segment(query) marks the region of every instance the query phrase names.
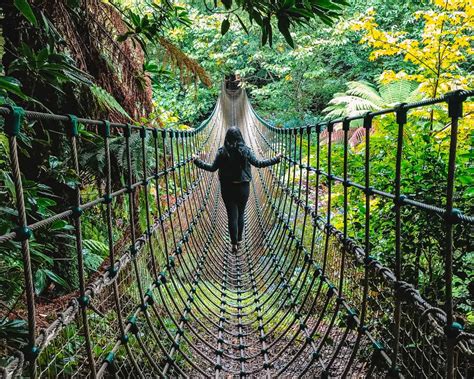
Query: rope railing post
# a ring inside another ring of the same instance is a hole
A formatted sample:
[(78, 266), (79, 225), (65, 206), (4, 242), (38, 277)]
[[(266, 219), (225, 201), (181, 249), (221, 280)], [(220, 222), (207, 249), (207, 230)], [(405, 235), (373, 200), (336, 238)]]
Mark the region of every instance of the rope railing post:
[[(167, 155), (168, 150), (167, 147), (167, 140), (166, 136), (168, 132), (166, 130), (162, 130), (162, 136), (163, 156), (163, 160), (164, 166), (163, 166), (165, 182), (165, 188), (166, 194), (170, 193), (169, 177), (169, 173), (171, 169), (168, 168)], [(172, 235), (174, 249), (176, 249), (176, 238), (173, 220), (174, 219), (170, 218), (171, 231)], [(171, 205), (169, 195), (167, 195), (166, 198), (167, 210), (169, 211), (171, 209)], [(172, 150), (172, 144), (171, 147)]]
[[(152, 133), (154, 152), (155, 168), (154, 173), (154, 177), (156, 196), (156, 205), (158, 214), (159, 226), (161, 233), (162, 240), (161, 238), (163, 257), (164, 260), (169, 255), (168, 248), (168, 243), (163, 216), (164, 214), (162, 207), (161, 200), (161, 192), (160, 179), (163, 173), (166, 175), (165, 168), (160, 172), (160, 157), (158, 143), (158, 136), (159, 132), (157, 129), (153, 129)], [(165, 167), (164, 158), (163, 160), (163, 167)], [(164, 154), (164, 146), (163, 148), (163, 156)]]
[(110, 121), (104, 120), (102, 124), (102, 128), (101, 132), (104, 142), (104, 149), (106, 162), (105, 163), (105, 192), (102, 199), (103, 204), (105, 204), (105, 208), (108, 240), (109, 252), (109, 274), (111, 279), (113, 279), (117, 273), (116, 267), (114, 243), (113, 238), (112, 209), (111, 203), (113, 199), (111, 194), (112, 192), (111, 163), (110, 148), (110, 144), (109, 140), (111, 131)]
[[(348, 172), (348, 134), (350, 127), (350, 120), (344, 119), (342, 123), (343, 137), (343, 183), (343, 237), (341, 249), (341, 255), (338, 285), (337, 311), (335, 313), (339, 312), (339, 307), (343, 306), (345, 299), (344, 297), (345, 293), (343, 290), (345, 282), (345, 270), (347, 250), (348, 216), (348, 189), (349, 185)], [(346, 340), (350, 330), (349, 319), (346, 322), (346, 329), (327, 366), (326, 371), (326, 375), (329, 375), (330, 371)]]
[[(141, 280), (136, 259), (138, 254), (138, 250), (136, 246), (136, 212), (135, 196), (136, 192), (134, 184), (134, 179), (132, 169), (132, 158), (130, 144), (130, 139), (132, 135), (132, 128), (130, 124), (126, 124), (123, 130), (125, 142), (126, 168), (126, 191), (128, 198), (128, 205), (130, 236), (130, 247), (128, 248), (132, 261), (132, 266), (133, 264), (139, 295), (143, 305), (143, 292)], [(139, 370), (139, 366), (128, 343), (129, 336), (126, 331), (122, 317), (119, 318), (120, 338), (125, 345), (127, 353), (133, 365), (138, 372)]]
[[(403, 198), (401, 194), (402, 158), (403, 150), (404, 126), (407, 122), (407, 110), (404, 109), (403, 104), (399, 104), (396, 113), (396, 121), (398, 125), (396, 154), (395, 177), (394, 187), (395, 235), (395, 262), (394, 271), (398, 284), (402, 279), (401, 229), (401, 208), (403, 204)], [(392, 365), (390, 368), (390, 375), (396, 377), (399, 371), (397, 366), (399, 350), (401, 316), (402, 308), (401, 299), (395, 291), (394, 328), (394, 335), (392, 353)]]
[[(115, 248), (113, 236), (113, 226), (112, 203), (113, 199), (112, 192), (112, 179), (111, 156), (110, 149), (111, 125), (109, 121), (103, 119), (101, 133), (104, 141), (105, 163), (105, 192), (102, 198), (102, 203), (105, 204), (105, 208), (109, 257), (109, 268), (107, 269), (109, 280), (113, 282), (113, 295), (115, 308), (119, 326), (121, 328), (121, 335), (124, 335), (119, 289), (117, 281), (118, 269), (115, 257)], [(114, 355), (110, 351), (105, 359), (110, 361), (110, 367), (115, 367), (113, 361)], [(100, 377), (100, 371), (96, 374)]]
[(454, 348), (457, 342), (456, 339), (461, 330), (461, 325), (454, 322), (453, 311), (453, 226), (458, 221), (457, 216), (457, 212), (454, 208), (454, 192), (456, 164), (456, 153), (458, 133), (459, 120), (462, 116), (464, 98), (459, 91), (448, 94), (448, 114), (451, 119), (451, 127), (449, 151), (448, 171), (447, 176), (446, 203), (445, 223), (446, 227), (445, 263), (445, 281), (446, 291), (445, 295), (446, 328), (445, 332), (447, 339), (446, 352), (447, 356), (446, 361), (446, 375), (448, 379), (454, 378)]
[[(324, 228), (328, 231), (331, 221), (331, 216), (332, 194), (332, 135), (334, 128), (334, 126), (330, 121), (327, 125), (328, 136), (327, 141), (327, 171), (326, 175), (327, 187), (327, 205), (325, 225)], [(322, 276), (326, 275), (327, 264), (328, 256), (330, 233), (325, 233), (324, 251), (322, 269)]]
[(14, 230), (15, 234), (15, 241), (21, 242), (21, 246), (23, 265), (23, 273), (25, 281), (25, 289), (27, 306), (28, 328), (28, 344), (24, 351), (24, 355), (29, 365), (29, 371), (32, 378), (36, 378), (36, 365), (35, 361), (39, 353), (39, 349), (36, 345), (36, 329), (34, 287), (29, 240), (32, 235), (32, 230), (28, 226), (20, 165), (18, 157), (18, 152), (17, 137), (20, 131), (24, 117), (24, 112), (23, 108), (10, 106), (8, 115), (4, 116), (5, 124), (5, 134), (8, 136), (11, 172), (13, 176), (13, 181), (15, 189), (16, 204), (16, 208), (18, 212), (18, 227)]
[(363, 126), (365, 133), (365, 148), (364, 171), (365, 182), (364, 185), (365, 202), (364, 217), (365, 221), (364, 230), (364, 278), (362, 300), (360, 314), (360, 319), (357, 338), (350, 360), (350, 362), (346, 367), (345, 375), (350, 367), (360, 347), (361, 340), (367, 329), (366, 324), (367, 309), (368, 305), (369, 277), (370, 251), (370, 198), (371, 194), (370, 181), (370, 138), (373, 116), (370, 112), (363, 117)]
[(79, 296), (78, 301), (81, 308), (81, 312), (86, 349), (89, 368), (92, 378), (96, 377), (95, 363), (93, 355), (87, 312), (87, 307), (90, 301), (89, 296), (85, 294), (86, 287), (84, 269), (83, 247), (81, 217), (82, 213), (81, 202), (81, 186), (80, 171), (77, 144), (77, 140), (79, 135), (77, 117), (73, 115), (69, 115), (69, 121), (66, 133), (69, 137), (71, 143), (72, 155), (72, 161), (73, 169), (78, 179), (78, 183), (75, 184), (74, 194), (74, 203), (72, 207), (72, 214), (74, 226), (77, 258), (78, 264), (79, 290)]
[(154, 279), (158, 276), (158, 272), (155, 254), (153, 244), (152, 237), (150, 212), (149, 195), (149, 182), (147, 166), (147, 150), (148, 146), (147, 129), (143, 126), (140, 130), (141, 145), (142, 159), (142, 185), (144, 197), (145, 207), (146, 230), (147, 242), (149, 250), (152, 271)]

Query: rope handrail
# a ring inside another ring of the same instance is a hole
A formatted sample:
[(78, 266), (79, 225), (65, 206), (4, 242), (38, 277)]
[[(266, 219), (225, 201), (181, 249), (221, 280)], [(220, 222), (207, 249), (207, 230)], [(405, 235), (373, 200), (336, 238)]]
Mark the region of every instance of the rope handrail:
[[(346, 128), (350, 126), (350, 121), (361, 120), (368, 120), (379, 115), (384, 115), (392, 113), (406, 112), (410, 109), (446, 102), (451, 105), (451, 109), (459, 107), (464, 100), (474, 95), (474, 90), (470, 91), (463, 91), (459, 90), (432, 100), (421, 101), (416, 103), (402, 104), (398, 107), (384, 109), (383, 111), (372, 112), (368, 112), (364, 115), (338, 119), (322, 122), (315, 125), (311, 125), (293, 128), (279, 128), (272, 125), (261, 117), (251, 107), (251, 111), (258, 121), (273, 131), (280, 133), (311, 133), (314, 128), (316, 133), (321, 133), (323, 127), (333, 125), (337, 123), (346, 123)], [(451, 214), (446, 215), (446, 209), (411, 199), (406, 195), (402, 195), (398, 198), (393, 194), (370, 187), (370, 191), (374, 194), (379, 195), (400, 203), (400, 205), (411, 205), (430, 212), (450, 217), (457, 221), (474, 224), (474, 215), (465, 215), (458, 209), (453, 209)], [(308, 165), (309, 166), (301, 167), (326, 177), (330, 180), (341, 183), (346, 186), (353, 187), (363, 190), (365, 189), (363, 185), (348, 180), (328, 173)], [(297, 164), (290, 157), (284, 156), (285, 159), (292, 164)]]
[(361, 115), (339, 118), (322, 121), (314, 125), (308, 125), (299, 127), (287, 128), (278, 128), (262, 118), (255, 113), (256, 118), (265, 125), (277, 132), (301, 130), (314, 129), (316, 130), (325, 126), (332, 125), (339, 123), (361, 120), (368, 117), (372, 117), (399, 112), (405, 112), (412, 109), (433, 105), (446, 102), (452, 102), (453, 106), (457, 107), (465, 101), (469, 97), (474, 96), (474, 90), (456, 90), (436, 98), (423, 100), (417, 102), (407, 103), (401, 103), (395, 106), (382, 109), (378, 111), (368, 111)]

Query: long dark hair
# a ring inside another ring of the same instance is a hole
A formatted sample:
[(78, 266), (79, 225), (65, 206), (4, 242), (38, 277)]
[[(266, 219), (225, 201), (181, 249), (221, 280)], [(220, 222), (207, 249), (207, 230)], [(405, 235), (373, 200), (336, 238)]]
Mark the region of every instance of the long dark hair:
[(224, 149), (227, 156), (232, 160), (239, 163), (242, 168), (245, 165), (247, 157), (247, 151), (248, 149), (246, 145), (241, 132), (239, 128), (235, 127), (232, 127), (227, 130), (224, 143)]

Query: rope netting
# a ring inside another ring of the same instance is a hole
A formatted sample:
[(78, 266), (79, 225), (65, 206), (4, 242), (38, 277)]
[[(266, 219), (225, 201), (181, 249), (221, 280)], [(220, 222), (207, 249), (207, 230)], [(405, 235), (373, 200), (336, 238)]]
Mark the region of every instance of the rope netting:
[[(18, 213), (18, 228), (0, 237), (0, 245), (13, 244), (22, 252), (25, 283), (21, 301), (28, 324), (28, 344), (21, 348), (2, 346), (3, 376), (89, 377), (277, 377), (473, 377), (473, 336), (464, 332), (453, 316), (452, 287), (453, 228), (458, 224), (472, 226), (474, 220), (453, 207), (457, 130), (464, 100), (474, 93), (458, 91), (442, 98), (303, 128), (283, 129), (272, 126), (254, 112), (243, 90), (223, 90), (211, 117), (192, 131), (171, 131), (26, 111), (13, 107), (0, 107), (9, 141), (10, 162)], [(71, 169), (81, 177), (80, 159), (84, 137), (79, 131), (82, 125), (97, 128), (103, 139), (103, 179), (100, 195), (87, 193), (78, 183), (72, 204), (64, 204), (64, 211), (31, 223), (25, 204), (22, 170), (18, 158), (18, 139), (24, 119), (59, 125), (69, 140)], [(442, 208), (404, 196), (401, 188), (403, 136), (409, 110), (447, 103), (451, 124), (446, 203)], [(240, 127), (247, 142), (259, 157), (270, 157), (279, 152), (284, 155), (281, 164), (253, 171), (243, 243), (238, 253), (231, 252), (225, 208), (222, 203), (217, 175), (198, 170), (190, 158), (198, 152), (211, 161), (222, 142), (227, 128), (234, 125)], [(38, 325), (38, 299), (35, 295), (31, 250), (35, 235), (62, 218), (72, 225), (79, 273), (79, 289), (68, 305), (45, 325)], [(411, 283), (403, 281), (401, 247), (402, 210), (405, 206), (439, 216), (446, 229), (445, 262), (446, 293), (444, 310), (430, 305)], [(373, 119), (389, 112), (395, 114), (398, 125), (396, 175), (391, 191), (371, 187), (371, 157), (370, 142)], [(393, 203), (393, 267), (387, 268), (370, 254), (378, 242), (371, 240), (371, 199)], [(86, 275), (84, 267), (84, 240), (88, 235), (81, 222), (88, 213), (107, 231), (108, 263), (98, 275)], [(365, 183), (352, 182), (348, 136), (351, 123), (362, 120), (365, 132)], [(121, 145), (125, 183), (114, 180), (111, 146)], [(342, 122), (344, 162), (332, 163), (334, 148), (331, 135)], [(363, 238), (351, 235), (351, 212), (363, 212), (365, 221)], [(355, 210), (350, 203), (354, 192), (365, 196), (365, 208)], [(335, 208), (333, 194), (343, 187), (343, 209)], [(332, 222), (336, 213), (343, 219), (338, 228)], [(128, 231), (119, 243), (116, 228)], [(322, 131), (329, 136), (323, 142)]]

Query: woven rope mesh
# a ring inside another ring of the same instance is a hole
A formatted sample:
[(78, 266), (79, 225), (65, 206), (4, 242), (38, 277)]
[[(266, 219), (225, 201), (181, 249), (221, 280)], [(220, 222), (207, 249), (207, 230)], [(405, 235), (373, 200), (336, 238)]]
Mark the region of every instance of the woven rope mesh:
[[(411, 285), (397, 282), (393, 272), (365, 254), (360, 242), (331, 225), (331, 187), (343, 184), (328, 181), (322, 195), (317, 187), (324, 181), (318, 162), (314, 167), (314, 159), (320, 152), (319, 134), (307, 128), (278, 131), (256, 116), (244, 90), (227, 90), (224, 85), (212, 116), (194, 132), (159, 132), (137, 128), (119, 134), (128, 179), (125, 188), (116, 187), (111, 181), (110, 148), (107, 136), (104, 143), (106, 184), (100, 198), (82, 198), (79, 205), (88, 213), (102, 206), (104, 227), (109, 231), (109, 267), (99, 276), (84, 278), (84, 285), (63, 313), (46, 325), (33, 328), (35, 359), (23, 351), (5, 348), (2, 353), (4, 375), (34, 375), (42, 377), (232, 377), (383, 377), (442, 378), (446, 376), (447, 350), (454, 356), (455, 377), (469, 377), (473, 372), (472, 341), (468, 335), (454, 342), (445, 337), (446, 316), (443, 311), (430, 306)], [(238, 253), (231, 252), (226, 212), (220, 197), (218, 175), (198, 170), (191, 162), (191, 154), (204, 151), (207, 162), (212, 160), (230, 126), (240, 127), (246, 141), (259, 158), (268, 158), (279, 152), (285, 153), (283, 162), (270, 168), (254, 169), (246, 213), (243, 243)], [(116, 202), (121, 201), (129, 216), (127, 238), (119, 245), (113, 235), (118, 216), (112, 210), (108, 195)], [(59, 215), (74, 224), (76, 241), (82, 241), (84, 231), (72, 211)], [(39, 229), (54, 221), (49, 219), (29, 227)], [(1, 242), (12, 240), (15, 234), (1, 236)], [(302, 153), (303, 144), (309, 149), (306, 157)], [(80, 144), (79, 138), (73, 137), (73, 145)], [(78, 153), (74, 147), (72, 154), (73, 162)], [(17, 150), (12, 136), (12, 151)], [(65, 117), (57, 122), (70, 122)]]

